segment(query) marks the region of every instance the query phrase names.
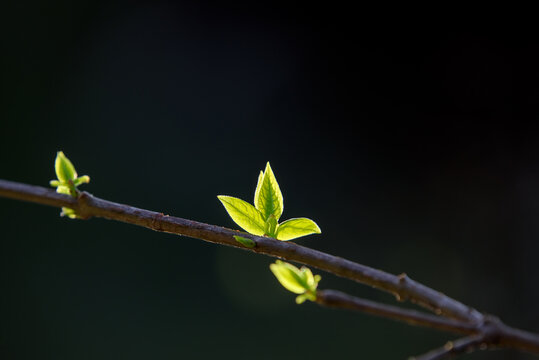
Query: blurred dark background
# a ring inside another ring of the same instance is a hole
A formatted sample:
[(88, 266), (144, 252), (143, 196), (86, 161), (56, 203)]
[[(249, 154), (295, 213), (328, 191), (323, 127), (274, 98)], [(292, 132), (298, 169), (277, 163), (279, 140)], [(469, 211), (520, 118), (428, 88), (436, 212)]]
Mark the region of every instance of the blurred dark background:
[[(251, 201), (260, 169), (270, 160), (285, 197), (284, 219), (304, 215), (317, 221), (324, 234), (303, 238), (298, 243), (394, 273), (403, 273), (481, 310), (496, 314), (510, 324), (539, 333), (538, 249), (539, 245), (538, 39), (525, 22), (510, 26), (504, 18), (488, 26), (464, 27), (461, 22), (418, 21), (413, 17), (334, 4), (316, 5), (210, 2), (32, 1), (14, 3), (4, 14), (1, 55), (0, 144), (0, 178), (46, 186), (54, 176), (53, 161), (57, 150), (63, 150), (81, 173), (90, 175), (93, 181), (82, 188), (102, 198), (235, 229), (215, 195), (228, 194)], [(321, 308), (311, 303), (297, 306), (268, 270), (271, 258), (100, 219), (76, 221), (58, 217), (59, 210), (0, 198), (0, 355), (1, 359), (403, 359), (441, 345), (454, 336), (376, 318)], [(321, 288), (334, 288), (393, 304), (391, 296), (323, 273)], [(462, 357), (472, 359), (532, 359), (529, 355), (500, 350)]]

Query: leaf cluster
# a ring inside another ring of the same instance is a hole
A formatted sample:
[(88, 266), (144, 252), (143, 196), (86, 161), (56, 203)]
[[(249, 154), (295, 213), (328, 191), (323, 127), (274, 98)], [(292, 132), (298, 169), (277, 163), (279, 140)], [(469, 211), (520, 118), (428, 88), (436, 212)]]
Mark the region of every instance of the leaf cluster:
[(313, 220), (306, 218), (293, 218), (285, 221), (279, 224), (278, 221), (283, 213), (284, 207), (283, 196), (269, 162), (268, 162), (264, 171), (260, 172), (254, 198), (254, 206), (241, 199), (231, 196), (219, 195), (218, 198), (221, 202), (230, 216), (241, 228), (250, 233), (259, 236), (266, 236), (285, 241), (312, 234), (320, 234), (321, 230)]
[[(57, 188), (56, 192), (63, 194), (70, 195), (74, 197), (77, 197), (79, 193), (77, 187), (78, 186), (84, 183), (89, 183), (90, 179), (87, 175), (79, 177), (72, 162), (66, 157), (62, 151), (58, 151), (55, 161), (55, 169), (57, 180), (51, 180), (50, 185)], [(78, 217), (74, 209), (63, 207), (61, 215), (71, 218), (76, 218)]]
[(275, 263), (270, 265), (270, 269), (284, 288), (296, 294), (300, 294), (296, 298), (296, 303), (300, 304), (307, 300), (316, 301), (316, 291), (318, 283), (321, 279), (320, 275), (313, 275), (310, 269), (304, 266), (299, 269), (293, 265), (279, 260), (278, 259)]

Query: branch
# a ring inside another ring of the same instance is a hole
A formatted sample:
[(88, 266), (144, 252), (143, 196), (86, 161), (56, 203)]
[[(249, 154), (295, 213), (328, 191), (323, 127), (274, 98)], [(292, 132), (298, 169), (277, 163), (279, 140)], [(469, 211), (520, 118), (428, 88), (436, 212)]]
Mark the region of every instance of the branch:
[(467, 322), (429, 314), (415, 310), (405, 309), (395, 306), (383, 304), (376, 302), (352, 296), (339, 291), (331, 290), (318, 290), (316, 296), (316, 302), (321, 305), (329, 307), (357, 311), (381, 317), (404, 322), (410, 325), (427, 327), (438, 330), (462, 334), (474, 334), (480, 332), (480, 327), (476, 324)]
[[(214, 243), (231, 246), (308, 265), (394, 294), (400, 300), (408, 299), (440, 314), (471, 322), (481, 322), (482, 314), (471, 308), (415, 281), (404, 275), (397, 276), (363, 265), (289, 242), (279, 241), (273, 238), (256, 236), (217, 226), (162, 214), (100, 199), (86, 192), (81, 192), (78, 198), (56, 193), (54, 190), (41, 187), (12, 182), (0, 179), (0, 196), (52, 206), (73, 208), (83, 219), (98, 217), (119, 221), (149, 228), (153, 230), (191, 237)], [(238, 243), (232, 236), (240, 234), (255, 241), (256, 247), (249, 249)]]
[[(445, 349), (444, 354), (451, 355), (468, 350), (472, 351), (478, 348), (482, 350), (487, 347), (508, 347), (523, 350), (532, 353), (539, 354), (539, 335), (534, 334), (507, 326), (494, 316), (484, 315), (481, 323), (474, 323), (432, 315), (414, 310), (405, 309), (395, 306), (383, 304), (349, 295), (339, 291), (331, 290), (319, 290), (316, 295), (316, 302), (321, 305), (334, 308), (357, 311), (406, 323), (410, 325), (421, 326), (448, 332), (472, 335), (454, 342), (448, 342), (444, 347), (419, 357), (414, 360), (431, 360), (427, 355), (442, 354), (442, 350)], [(431, 359), (438, 359), (443, 357), (434, 357)]]
[(487, 348), (485, 341), (485, 337), (482, 335), (474, 335), (468, 337), (462, 338), (453, 342), (454, 341), (449, 341), (442, 347), (438, 349), (433, 350), (423, 355), (418, 357), (413, 357), (409, 360), (438, 360), (447, 357), (460, 354), (467, 352), (471, 352), (478, 348), (482, 349), (482, 350)]
[[(379, 303), (349, 295), (339, 291), (331, 290), (318, 290), (316, 302), (321, 305), (329, 307), (357, 311), (406, 323), (410, 325), (420, 326), (453, 333), (466, 334), (470, 336), (454, 342), (449, 342), (442, 348), (435, 350), (412, 360), (423, 360), (438, 359), (444, 356), (457, 354), (466, 351), (470, 352), (478, 348), (482, 350), (487, 348), (508, 347), (522, 350), (532, 353), (539, 354), (539, 335), (527, 332), (507, 326), (494, 316), (484, 315), (481, 323), (472, 323), (460, 320), (437, 316), (417, 311)], [(436, 355), (440, 357), (427, 357)]]
[[(218, 244), (225, 245), (304, 264), (356, 281), (393, 294), (400, 300), (409, 300), (433, 311), (439, 315), (443, 315), (453, 319), (447, 319), (370, 302), (332, 291), (321, 292), (319, 303), (324, 305), (364, 311), (377, 315), (444, 330), (464, 333), (475, 332), (483, 335), (487, 331), (494, 336), (488, 337), (489, 344), (516, 348), (539, 354), (539, 336), (534, 334), (511, 328), (500, 322), (482, 314), (476, 310), (413, 280), (404, 274), (398, 276), (290, 242), (285, 242), (266, 237), (260, 237), (216, 226), (162, 214), (100, 199), (86, 192), (81, 192), (77, 198), (57, 193), (51, 189), (8, 181), (0, 179), (0, 197), (4, 197), (58, 207), (66, 207), (74, 209), (81, 218), (99, 217), (119, 221), (149, 228), (153, 230), (191, 237)], [(255, 241), (255, 247), (247, 248), (236, 241), (233, 236), (240, 234)]]

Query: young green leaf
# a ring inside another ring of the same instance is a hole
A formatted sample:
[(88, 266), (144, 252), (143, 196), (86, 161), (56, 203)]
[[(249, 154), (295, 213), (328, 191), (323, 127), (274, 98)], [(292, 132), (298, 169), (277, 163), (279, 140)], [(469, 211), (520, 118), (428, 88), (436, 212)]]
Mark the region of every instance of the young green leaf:
[(275, 238), (278, 225), (276, 218), (271, 214), (266, 221), (265, 226), (265, 235), (269, 236), (270, 237)]
[(256, 245), (255, 241), (254, 241), (251, 239), (240, 236), (233, 235), (235, 236), (233, 236), (236, 240), (236, 241), (248, 248), (254, 248)]
[(306, 291), (305, 286), (306, 285), (302, 279), (300, 270), (291, 264), (287, 263), (277, 260), (276, 263), (270, 265), (270, 269), (281, 284), (285, 288), (290, 291), (297, 294), (302, 294)]
[[(58, 151), (55, 161), (55, 170), (58, 180), (51, 180), (50, 185), (57, 188), (58, 193), (69, 195), (74, 197), (78, 196), (77, 186), (90, 181), (89, 177), (85, 175), (85, 176), (78, 177), (76, 170), (70, 160), (66, 157), (62, 151)], [(74, 209), (63, 207), (62, 210), (61, 216), (67, 216), (70, 218), (79, 218)]]
[(293, 218), (283, 222), (278, 226), (276, 234), (276, 238), (279, 240), (285, 241), (308, 235), (313, 234), (320, 234), (321, 230), (315, 222), (307, 218)]
[(312, 272), (308, 268), (304, 267), (300, 269), (288, 263), (277, 260), (275, 263), (270, 265), (270, 269), (274, 274), (283, 287), (292, 292), (300, 295), (296, 297), (296, 302), (300, 304), (307, 300), (316, 301), (316, 291), (318, 283), (321, 279), (320, 275), (313, 276)]
[(313, 275), (310, 269), (306, 267), (303, 266), (300, 270), (301, 270), (303, 278), (307, 284), (306, 288), (310, 291), (315, 292), (318, 283), (321, 279), (320, 275)]
[(305, 294), (298, 295), (296, 298), (296, 302), (297, 304), (301, 304), (307, 300), (315, 301), (316, 299), (316, 297), (313, 298), (312, 294), (308, 293), (303, 293)]
[(265, 222), (260, 212), (252, 205), (240, 199), (229, 196), (219, 195), (218, 198), (221, 202), (232, 219), (237, 224), (246, 231), (254, 235), (263, 236), (265, 229)]
[(70, 195), (75, 196), (73, 193), (74, 190), (70, 187), (65, 185), (59, 185), (56, 192), (62, 194)]
[(66, 207), (62, 207), (62, 211), (60, 215), (62, 216), (66, 216), (70, 218), (70, 219), (74, 219), (79, 218), (79, 217), (75, 211), (75, 210)]
[(262, 187), (262, 182), (264, 174), (263, 170), (262, 172), (261, 170), (260, 172), (257, 184), (255, 191), (254, 200), (255, 207), (258, 202), (260, 191), (261, 185)]
[(90, 177), (86, 175), (79, 177), (73, 180), (73, 182), (74, 186), (78, 186), (84, 183), (89, 183), (90, 181)]
[(284, 241), (315, 233), (321, 233), (320, 229), (314, 221), (304, 218), (291, 219), (279, 225), (278, 221), (283, 212), (284, 206), (283, 196), (269, 162), (268, 162), (264, 171), (260, 171), (254, 197), (254, 207), (242, 200), (227, 196), (217, 196), (221, 201), (230, 215), (237, 224), (245, 230), (255, 235), (262, 235), (278, 239)]
[(58, 151), (55, 161), (55, 170), (58, 180), (50, 180), (50, 185), (57, 188), (57, 193), (67, 194), (75, 197), (78, 194), (77, 187), (78, 186), (84, 183), (89, 183), (90, 179), (89, 176), (86, 175), (79, 177), (78, 176), (74, 166), (68, 158), (64, 154), (62, 151)]
[(70, 160), (66, 157), (62, 151), (58, 151), (57, 156), (55, 162), (55, 171), (58, 179), (62, 182), (66, 182), (71, 181), (77, 178), (77, 173), (73, 165)]
[(267, 220), (272, 214), (278, 221), (283, 212), (284, 206), (283, 197), (280, 189), (269, 162), (267, 164), (261, 180), (259, 179), (259, 185), (255, 194), (255, 206), (262, 214), (264, 220)]

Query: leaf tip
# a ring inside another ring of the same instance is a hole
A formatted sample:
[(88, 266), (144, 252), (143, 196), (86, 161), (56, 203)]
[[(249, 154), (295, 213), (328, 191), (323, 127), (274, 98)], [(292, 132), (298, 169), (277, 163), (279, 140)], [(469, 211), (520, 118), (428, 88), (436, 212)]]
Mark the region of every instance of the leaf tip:
[(218, 200), (222, 202), (223, 203), (228, 197), (229, 199), (229, 196), (223, 195), (217, 195)]
[(217, 195), (218, 200), (220, 201), (222, 205), (226, 207), (226, 199), (229, 197), (225, 195)]
[(272, 169), (269, 161), (267, 161), (266, 166), (264, 172), (265, 173), (269, 172), (267, 171), (272, 172)]

